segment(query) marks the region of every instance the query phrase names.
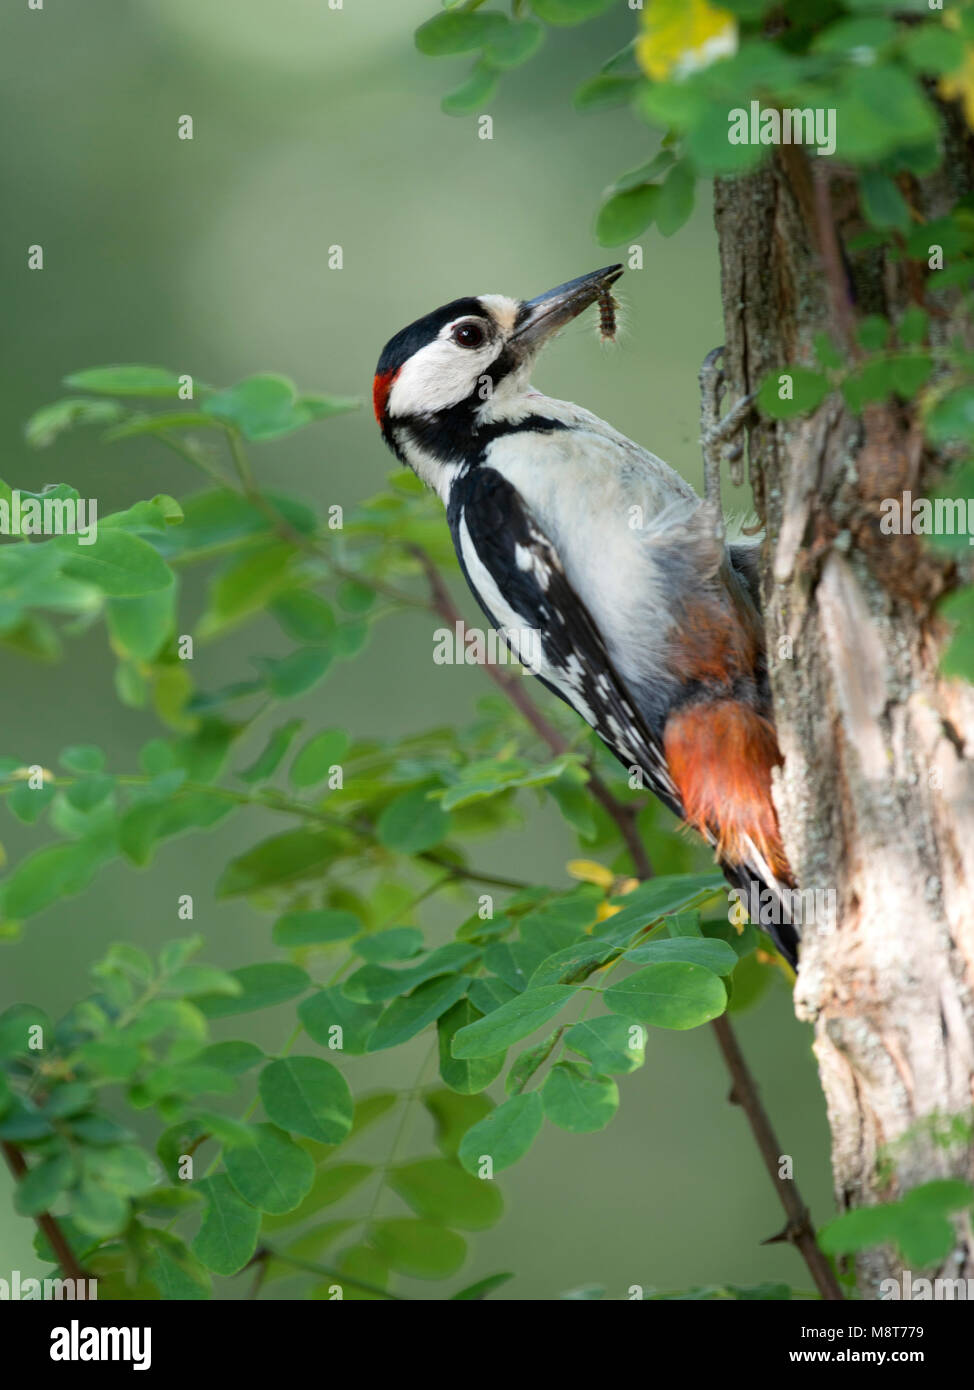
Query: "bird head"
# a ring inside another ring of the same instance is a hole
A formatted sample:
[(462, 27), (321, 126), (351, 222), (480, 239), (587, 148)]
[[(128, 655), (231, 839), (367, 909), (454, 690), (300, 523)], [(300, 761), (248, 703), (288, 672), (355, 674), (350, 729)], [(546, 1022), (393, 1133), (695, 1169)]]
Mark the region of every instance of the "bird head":
[(624, 272), (619, 263), (572, 280), (527, 301), (491, 294), (453, 300), (400, 331), (385, 345), (376, 369), (373, 395), (376, 418), (389, 446), (425, 477), (425, 468), (417, 466), (418, 451), (458, 464), (465, 453), (464, 439), (476, 434), (481, 427), (515, 405), (526, 389), (533, 364), (543, 346), (564, 326), (597, 300)]

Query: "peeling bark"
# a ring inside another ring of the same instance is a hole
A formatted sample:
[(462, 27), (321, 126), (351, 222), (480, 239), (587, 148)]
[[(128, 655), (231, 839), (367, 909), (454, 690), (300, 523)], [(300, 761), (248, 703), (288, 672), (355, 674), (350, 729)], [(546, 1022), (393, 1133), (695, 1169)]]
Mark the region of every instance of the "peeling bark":
[[(815, 1023), (815, 1048), (832, 1131), (834, 1183), (840, 1210), (894, 1198), (934, 1177), (974, 1175), (974, 690), (938, 676), (937, 663), (943, 635), (933, 614), (934, 602), (955, 580), (951, 567), (925, 552), (917, 538), (879, 533), (879, 499), (923, 488), (942, 463), (926, 447), (910, 410), (888, 402), (854, 417), (834, 395), (811, 418), (755, 424), (749, 442), (752, 487), (766, 530), (765, 618), (777, 725), (784, 761), (774, 792), (789, 859), (803, 890), (835, 890), (837, 914), (805, 926), (795, 1002), (798, 1015)], [(830, 189), (802, 151), (791, 148), (754, 176), (716, 184), (715, 215), (720, 245), (729, 398), (755, 390), (769, 372), (795, 362), (814, 365), (813, 338), (823, 330), (855, 352), (848, 329), (853, 316), (879, 311), (894, 319), (917, 294), (916, 269), (873, 250), (837, 263), (837, 248), (859, 230), (854, 180), (840, 177)], [(909, 187), (910, 202), (922, 216), (937, 216), (974, 185), (974, 154), (968, 134), (945, 112), (949, 157), (943, 173)], [(862, 1295), (878, 1297), (880, 1280), (902, 1273), (896, 1251), (884, 1248), (859, 1258)], [(958, 1221), (956, 1250), (932, 1277), (974, 1277), (974, 1236), (968, 1223)], [(934, 333), (953, 332), (947, 299), (938, 305)]]

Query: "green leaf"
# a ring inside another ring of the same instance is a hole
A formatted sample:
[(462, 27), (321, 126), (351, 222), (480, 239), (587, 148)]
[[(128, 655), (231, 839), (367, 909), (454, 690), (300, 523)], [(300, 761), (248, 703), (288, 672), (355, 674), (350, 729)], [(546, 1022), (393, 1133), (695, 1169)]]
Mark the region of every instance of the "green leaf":
[(467, 998), (462, 998), (438, 1020), (439, 1064), (440, 1075), (445, 1084), (461, 1094), (473, 1094), (483, 1090), (499, 1075), (504, 1063), (504, 1050), (493, 1056), (474, 1059), (454, 1058), (452, 1051), (452, 1042), (458, 1031), (484, 1017)]
[(176, 586), (171, 582), (168, 587), (134, 597), (111, 597), (106, 604), (105, 613), (106, 624), (114, 647), (120, 653), (139, 661), (150, 662), (156, 657), (174, 627)]
[(242, 558), (232, 561), (218, 575), (212, 587), (209, 606), (199, 625), (200, 635), (208, 638), (244, 616), (262, 610), (271, 598), (285, 585), (292, 583), (291, 566), (295, 556), (294, 547), (288, 542), (274, 538), (255, 548), (250, 548)]
[(926, 420), (926, 433), (933, 443), (948, 443), (954, 440), (974, 440), (974, 387), (962, 386), (950, 392), (936, 403)]
[(932, 357), (925, 353), (903, 353), (892, 358), (889, 363), (893, 389), (905, 399), (912, 399), (920, 390), (932, 373), (934, 364)]
[(276, 1005), (292, 998), (308, 989), (310, 981), (306, 972), (296, 965), (282, 962), (269, 962), (241, 967), (229, 974), (242, 988), (242, 992), (234, 996), (208, 993), (201, 995), (194, 1001), (204, 1015), (209, 1018), (223, 1017), (251, 1012)]
[(565, 1041), (567, 1046), (587, 1059), (597, 1073), (627, 1074), (643, 1065), (645, 1058), (645, 1028), (640, 1024), (634, 1024), (620, 1017), (606, 1015), (577, 1023), (566, 1032)]
[(835, 1255), (854, 1253), (895, 1239), (896, 1225), (893, 1204), (881, 1204), (870, 1207), (863, 1207), (845, 1213), (826, 1225), (819, 1233), (819, 1243), (824, 1253)]
[(299, 397), (292, 381), (278, 374), (262, 373), (248, 377), (229, 389), (208, 397), (200, 408), (207, 416), (235, 427), (248, 441), (257, 442), (278, 438), (295, 431), (321, 417), (356, 408), (359, 402), (349, 399), (322, 397)]
[(496, 70), (486, 63), (481, 62), (476, 64), (467, 80), (441, 99), (441, 108), (444, 114), (459, 116), (469, 114), (483, 108), (492, 98), (496, 90), (498, 79)]
[(508, 69), (522, 64), (532, 57), (543, 41), (544, 31), (542, 27), (530, 20), (500, 26), (494, 25), (489, 32), (483, 51), (484, 60), (493, 68)]
[(883, 358), (867, 362), (844, 380), (841, 384), (842, 393), (851, 410), (860, 412), (868, 403), (885, 399), (893, 389), (893, 372), (891, 359)]
[(187, 1267), (188, 1262), (182, 1262), (167, 1252), (160, 1250), (153, 1253), (146, 1265), (146, 1274), (159, 1291), (164, 1300), (173, 1301), (206, 1300), (211, 1296), (211, 1288), (204, 1270), (198, 1265), (194, 1268)]
[(298, 1009), (298, 1016), (311, 1039), (323, 1047), (359, 1056), (369, 1050), (369, 1039), (382, 1013), (381, 1005), (367, 1005), (351, 1002), (338, 986), (322, 990), (302, 1001)]
[(476, 946), (459, 942), (451, 942), (433, 951), (417, 964), (403, 969), (393, 969), (379, 965), (365, 965), (345, 981), (344, 992), (349, 999), (364, 1003), (381, 1002), (409, 992), (415, 987), (439, 975), (454, 974), (479, 959), (480, 951)]
[(718, 975), (728, 976), (738, 963), (737, 953), (724, 941), (716, 939), (682, 937), (677, 939), (656, 939), (630, 949), (626, 954), (626, 960), (633, 964), (651, 964), (674, 961), (680, 961), (699, 965)]
[(5, 881), (0, 892), (4, 915), (11, 920), (21, 920), (36, 914), (60, 898), (78, 893), (90, 882), (103, 856), (98, 846), (85, 842), (56, 844), (44, 848), (22, 860)]
[(287, 913), (276, 921), (272, 933), (275, 944), (286, 947), (300, 947), (309, 945), (328, 944), (357, 937), (362, 931), (362, 921), (351, 912), (332, 909), (319, 909)]
[(150, 414), (138, 413), (130, 415), (106, 431), (101, 440), (106, 443), (147, 435), (165, 436), (179, 430), (214, 429), (218, 427), (215, 422), (202, 413), (189, 411)]
[(240, 1198), (225, 1175), (218, 1174), (212, 1177), (201, 1179), (198, 1185), (206, 1197), (207, 1205), (202, 1224), (191, 1246), (192, 1252), (206, 1268), (219, 1275), (230, 1276), (245, 1266), (255, 1252), (260, 1221), (259, 1212)]
[(625, 105), (645, 79), (640, 74), (619, 74), (601, 73), (581, 84), (574, 93), (573, 102), (575, 109), (581, 112), (596, 109), (607, 109)]
[(87, 398), (66, 398), (42, 407), (29, 418), (24, 428), (25, 439), (31, 447), (40, 448), (49, 446), (63, 433), (80, 424), (106, 424), (117, 420), (123, 413), (123, 409), (116, 402), (95, 400)]
[(414, 1161), (391, 1169), (387, 1178), (388, 1186), (398, 1194), (417, 1215), (432, 1221), (466, 1230), (483, 1230), (496, 1223), (503, 1214), (503, 1200), (496, 1186), (473, 1177), (452, 1160), (434, 1157)]
[(68, 577), (94, 586), (110, 597), (137, 596), (158, 590), (169, 589), (173, 582), (172, 573), (158, 552), (145, 540), (128, 532), (101, 528), (93, 544), (81, 545), (75, 536), (56, 537), (49, 543), (63, 553), (62, 573)]
[(593, 1132), (605, 1128), (614, 1116), (619, 1104), (619, 1092), (615, 1082), (603, 1076), (592, 1075), (588, 1067), (571, 1062), (559, 1062), (552, 1068), (540, 1092), (546, 1117), (561, 1128), (573, 1133)]
[(726, 885), (721, 874), (707, 873), (660, 875), (639, 886), (635, 891), (611, 901), (622, 910), (593, 927), (593, 936), (608, 944), (627, 944), (637, 930), (650, 924), (661, 917), (680, 912), (711, 895), (722, 893)]
[(322, 1143), (340, 1143), (351, 1129), (354, 1107), (348, 1086), (341, 1074), (332, 1064), (313, 1056), (291, 1056), (269, 1063), (259, 1075), (259, 1092), (265, 1109), (271, 1120), (285, 1130), (303, 1135)]
[(421, 1220), (406, 1218), (397, 1218), (378, 1222), (372, 1227), (372, 1237), (378, 1250), (392, 1268), (398, 1272), (418, 1278), (437, 1279), (447, 1278), (458, 1270), (466, 1257), (466, 1243), (458, 1234), (441, 1226)]
[(492, 1111), (494, 1103), (483, 1094), (471, 1095), (461, 1095), (446, 1088), (425, 1093), (422, 1103), (434, 1119), (436, 1132), (436, 1143), (441, 1152), (448, 1157), (456, 1156), (461, 1140), (468, 1130)]
[(180, 384), (178, 375), (166, 369), (153, 366), (127, 364), (123, 365), (86, 369), (72, 374), (64, 378), (65, 384), (73, 388), (108, 395), (167, 397), (177, 399)]
[(887, 18), (871, 17), (843, 19), (829, 25), (812, 40), (811, 51), (818, 53), (846, 53), (866, 49), (875, 51), (896, 39), (896, 26)]
[(655, 217), (660, 194), (660, 186), (656, 184), (643, 184), (612, 195), (601, 207), (596, 222), (595, 234), (600, 246), (613, 247), (639, 236), (650, 226)]
[(313, 688), (328, 673), (335, 655), (329, 648), (320, 646), (308, 646), (298, 648), (284, 658), (261, 658), (260, 663), (264, 670), (267, 683), (272, 693), (281, 699), (295, 698)]
[(253, 1143), (230, 1146), (224, 1152), (224, 1164), (233, 1186), (244, 1200), (265, 1213), (280, 1214), (291, 1211), (298, 1206), (311, 1188), (315, 1174), (315, 1165), (310, 1155), (273, 1124), (259, 1124), (252, 1127)]
[(548, 1059), (565, 1031), (565, 1024), (550, 1033), (540, 1044), (523, 1051), (516, 1057), (509, 1070), (505, 1082), (505, 1089), (508, 1095), (523, 1092), (528, 1082)]
[(675, 164), (661, 185), (655, 208), (655, 221), (660, 234), (665, 237), (671, 236), (683, 226), (692, 214), (695, 201), (696, 177), (692, 166), (688, 160), (682, 160)]
[(364, 935), (356, 942), (352, 950), (370, 963), (380, 963), (391, 960), (407, 960), (419, 954), (423, 948), (423, 934), (417, 927), (399, 926)]
[(295, 758), (289, 771), (289, 780), (294, 787), (302, 788), (316, 785), (328, 777), (332, 766), (339, 766), (349, 746), (349, 736), (343, 730), (335, 729), (321, 732), (305, 743)]
[(797, 365), (790, 365), (768, 374), (759, 391), (757, 401), (763, 413), (773, 419), (788, 419), (811, 412), (817, 408), (829, 393), (831, 388), (828, 380), (825, 376), (806, 367)]
[(131, 1197), (141, 1196), (158, 1184), (160, 1175), (159, 1167), (152, 1157), (134, 1144), (122, 1144), (98, 1149), (85, 1157), (86, 1168), (102, 1183), (121, 1195)]
[(58, 759), (60, 763), (66, 770), (80, 774), (98, 773), (104, 769), (106, 761), (104, 752), (98, 747), (94, 745), (76, 745), (61, 750)]
[(241, 780), (250, 783), (265, 781), (272, 776), (282, 761), (295, 737), (303, 724), (303, 720), (296, 719), (278, 727), (270, 736), (263, 750), (251, 765), (237, 774)]
[(870, 352), (876, 352), (882, 350), (888, 343), (891, 331), (890, 323), (883, 315), (873, 314), (865, 316), (858, 326), (856, 336), (861, 346)]
[(114, 1236), (120, 1233), (128, 1223), (130, 1215), (129, 1204), (121, 1195), (108, 1189), (91, 1177), (86, 1177), (72, 1195), (71, 1212), (74, 1223), (82, 1232), (101, 1238)]
[(230, 862), (218, 880), (216, 889), (217, 897), (228, 897), (252, 892), (258, 889), (320, 877), (330, 866), (335, 856), (336, 838), (326, 832), (304, 828), (299, 828), (270, 837)]
[(540, 1094), (536, 1091), (511, 1097), (467, 1131), (460, 1143), (458, 1155), (461, 1164), (466, 1171), (479, 1177), (485, 1159), (490, 1161), (490, 1173), (493, 1175), (514, 1164), (528, 1152), (543, 1124), (544, 1109)]
[(261, 1049), (251, 1042), (240, 1040), (230, 1040), (214, 1044), (202, 1050), (195, 1059), (205, 1065), (224, 1070), (231, 1075), (238, 1075), (265, 1061), (265, 1055)]
[(26, 1216), (34, 1216), (49, 1210), (63, 1190), (71, 1184), (75, 1175), (74, 1161), (69, 1153), (62, 1152), (45, 1159), (28, 1171), (15, 1186), (14, 1206), (19, 1213)]
[(929, 314), (918, 305), (910, 304), (904, 313), (896, 329), (897, 337), (902, 344), (909, 345), (918, 345), (924, 342), (929, 328)]
[(580, 941), (555, 952), (541, 961), (533, 972), (528, 983), (531, 990), (542, 986), (577, 983), (588, 977), (592, 971), (612, 958), (618, 949), (597, 939), (585, 937)]
[(465, 994), (468, 981), (467, 976), (443, 975), (421, 984), (409, 995), (396, 999), (382, 1014), (369, 1039), (369, 1051), (373, 1052), (395, 1046), (413, 1037), (451, 1008)]
[(341, 1201), (375, 1171), (370, 1164), (348, 1163), (344, 1164), (328, 1164), (318, 1171), (307, 1194), (297, 1207), (277, 1219), (265, 1220), (262, 1228), (268, 1231), (307, 1220), (323, 1208)]
[(604, 991), (603, 998), (607, 1007), (623, 1016), (652, 1026), (676, 1029), (692, 1028), (719, 1016), (726, 1008), (726, 991), (719, 978), (709, 970), (697, 965), (673, 962), (647, 966)]
[(890, 177), (875, 170), (866, 169), (860, 173), (860, 193), (864, 215), (871, 226), (880, 229), (892, 229), (905, 234), (909, 229), (911, 222), (909, 207), (895, 182)]
[(406, 854), (418, 854), (442, 842), (450, 832), (450, 818), (437, 801), (428, 799), (428, 787), (418, 787), (397, 796), (385, 808), (379, 818), (376, 829), (379, 840), (386, 848)]
[(904, 42), (903, 55), (908, 64), (919, 72), (939, 75), (955, 73), (964, 66), (966, 54), (963, 34), (946, 29), (939, 21), (909, 29), (909, 38)]
[(269, 605), (271, 612), (287, 634), (297, 641), (304, 643), (327, 643), (332, 637), (336, 628), (336, 620), (330, 605), (317, 595), (307, 590), (295, 589), (277, 595)]
[(875, 162), (902, 146), (918, 145), (937, 137), (937, 122), (932, 108), (916, 80), (892, 62), (871, 66), (851, 66), (843, 73), (836, 103), (836, 153), (840, 159), (848, 159), (854, 162)]
[(493, 1057), (505, 1051), (511, 1044), (532, 1033), (557, 1014), (578, 992), (574, 986), (556, 984), (529, 989), (514, 999), (477, 1021), (461, 1029), (453, 1039), (453, 1056), (459, 1059)]
[(428, 56), (446, 56), (479, 50), (497, 30), (503, 28), (506, 17), (493, 14), (482, 14), (452, 11), (432, 17), (415, 31), (415, 43), (418, 50)]

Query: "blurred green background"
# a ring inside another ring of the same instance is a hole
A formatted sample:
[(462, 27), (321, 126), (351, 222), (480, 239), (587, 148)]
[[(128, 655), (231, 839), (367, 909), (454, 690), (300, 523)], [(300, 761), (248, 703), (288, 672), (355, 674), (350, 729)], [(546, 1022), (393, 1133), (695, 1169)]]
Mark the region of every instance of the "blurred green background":
[[(621, 111), (576, 115), (570, 92), (631, 36), (634, 16), (625, 4), (600, 23), (551, 34), (539, 59), (507, 78), (492, 105), (494, 139), (478, 140), (476, 119), (441, 115), (438, 98), (463, 78), (463, 61), (425, 59), (413, 48), (412, 29), (436, 10), (436, 0), (346, 0), (341, 11), (316, 0), (55, 0), (32, 12), (23, 1), (0, 12), (4, 319), (0, 408), (5, 478), (14, 487), (68, 480), (107, 511), (162, 490), (180, 495), (201, 485), (191, 469), (156, 443), (132, 440), (106, 447), (79, 433), (36, 455), (21, 440), (25, 417), (58, 394), (61, 377), (81, 367), (128, 361), (158, 363), (220, 385), (262, 368), (288, 373), (303, 389), (367, 396), (378, 350), (405, 323), (455, 296), (493, 291), (527, 297), (618, 257), (595, 245), (591, 224), (601, 191), (618, 173), (648, 158), (647, 135)], [(502, 1268), (517, 1273), (503, 1296), (539, 1300), (594, 1281), (620, 1299), (632, 1284), (662, 1287), (782, 1279), (806, 1288), (808, 1276), (790, 1248), (759, 1245), (783, 1220), (740, 1113), (726, 1103), (728, 1084), (709, 1030), (651, 1036), (646, 1068), (623, 1080), (621, 1114), (605, 1132), (577, 1137), (547, 1129), (527, 1159), (501, 1179), (509, 1214), (494, 1230), (477, 1238), (458, 1285)], [(547, 353), (535, 378), (542, 389), (592, 409), (699, 481), (696, 369), (721, 336), (715, 241), (707, 206), (673, 241), (647, 236), (644, 267), (621, 282), (627, 328), (617, 349), (601, 350), (591, 314)], [(268, 920), (248, 908), (214, 901), (213, 882), (224, 861), (273, 827), (255, 815), (245, 843), (240, 826), (175, 842), (143, 873), (113, 865), (83, 897), (51, 909), (0, 951), (0, 1007), (24, 998), (57, 1012), (87, 990), (86, 968), (117, 938), (151, 947), (180, 934), (175, 895), (193, 892), (207, 960), (229, 967), (269, 956)], [(8, 655), (0, 696), (1, 751), (50, 766), (65, 743), (102, 743), (116, 771), (134, 767), (139, 746), (158, 729), (150, 716), (117, 704), (103, 628), (71, 641), (60, 665), (38, 666)], [(433, 666), (431, 620), (421, 615), (381, 625), (379, 641), (303, 703), (320, 724), (342, 723), (364, 737), (467, 718), (486, 683), (474, 668)], [(818, 1222), (831, 1213), (826, 1124), (806, 1028), (794, 1022), (785, 983), (781, 981), (737, 1024), (769, 1107)], [(367, 408), (253, 452), (259, 480), (326, 506), (353, 503), (380, 489), (391, 464)], [(527, 802), (524, 832), (473, 847), (479, 866), (559, 884), (576, 849), (565, 824)], [(251, 629), (199, 650), (196, 676), (205, 687), (250, 674)], [(35, 1271), (31, 1223), (12, 1214), (6, 1171), (0, 1172), (0, 1270)], [(428, 1044), (349, 1062), (352, 1087), (411, 1081)], [(39, 839), (6, 819), (3, 843), (13, 861)], [(415, 1114), (410, 1148), (430, 1148), (426, 1117)], [(280, 1024), (261, 1014), (257, 1041), (279, 1042)], [(442, 1297), (441, 1286), (406, 1282), (411, 1297)], [(44, 246), (44, 271), (27, 270), (27, 247)], [(178, 117), (193, 116), (194, 140), (177, 140)], [(328, 270), (327, 248), (342, 245), (344, 269)], [(439, 906), (426, 922), (456, 921), (456, 911)], [(389, 1137), (377, 1130), (373, 1152), (384, 1155)]]

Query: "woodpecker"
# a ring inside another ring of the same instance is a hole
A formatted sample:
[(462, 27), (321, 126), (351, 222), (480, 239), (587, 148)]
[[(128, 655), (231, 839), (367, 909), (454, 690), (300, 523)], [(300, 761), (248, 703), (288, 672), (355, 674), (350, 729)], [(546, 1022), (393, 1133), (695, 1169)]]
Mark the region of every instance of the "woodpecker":
[(462, 572), (478, 604), (517, 658), (588, 723), (612, 752), (675, 814), (709, 841), (727, 878), (745, 897), (779, 905), (767, 927), (783, 955), (795, 966), (798, 940), (783, 890), (793, 886), (771, 794), (772, 770), (782, 761), (773, 724), (754, 545), (725, 543), (716, 513), (675, 470), (583, 407), (543, 395), (529, 383), (540, 350), (559, 330), (607, 293), (624, 269), (615, 264), (566, 283), (528, 301), (490, 294), (453, 300), (398, 332), (384, 347), (374, 377), (374, 409), (385, 443), (441, 498)]

